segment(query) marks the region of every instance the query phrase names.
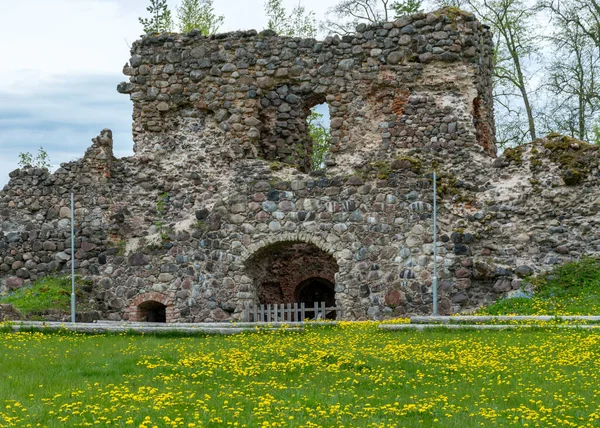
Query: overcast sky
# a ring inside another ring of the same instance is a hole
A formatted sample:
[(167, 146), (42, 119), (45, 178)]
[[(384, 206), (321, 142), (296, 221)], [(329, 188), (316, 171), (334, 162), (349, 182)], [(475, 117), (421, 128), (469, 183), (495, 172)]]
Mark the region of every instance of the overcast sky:
[[(8, 181), (8, 173), (17, 168), (18, 154), (25, 151), (36, 152), (41, 146), (47, 151), (54, 166), (81, 157), (102, 128), (112, 128), (116, 155), (120, 157), (132, 155), (131, 124), (132, 105), (127, 96), (116, 93), (116, 85), (127, 78), (120, 71), (129, 58), (129, 46), (143, 32), (137, 18), (146, 14), (147, 0), (0, 0), (1, 17), (0, 38), (0, 190)], [(216, 13), (226, 16), (221, 32), (240, 29), (263, 29), (266, 25), (262, 0), (214, 0)], [(337, 0), (303, 0), (304, 5), (321, 17)], [(173, 11), (180, 0), (169, 0), (170, 7)], [(291, 9), (296, 0), (282, 0)]]

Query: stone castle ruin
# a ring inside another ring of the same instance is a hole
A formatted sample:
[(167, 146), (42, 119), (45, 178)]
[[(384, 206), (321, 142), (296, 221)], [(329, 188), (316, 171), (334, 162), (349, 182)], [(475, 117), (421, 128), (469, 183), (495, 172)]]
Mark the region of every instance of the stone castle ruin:
[[(325, 301), (342, 308), (344, 319), (376, 319), (431, 312), (433, 262), (439, 269), (439, 307), (442, 314), (458, 313), (518, 292), (523, 277), (600, 250), (600, 206), (598, 152), (594, 146), (555, 134), (497, 156), (491, 92), (492, 46), (490, 31), (468, 14), (448, 8), (432, 13), (411, 15), (374, 27), (359, 25), (355, 34), (317, 40), (281, 37), (269, 32), (246, 31), (203, 37), (196, 33), (147, 36), (133, 44), (131, 59), (123, 71), (130, 79), (117, 87), (133, 101), (134, 157), (117, 159), (112, 155), (112, 132), (103, 130), (80, 160), (62, 165), (54, 174), (34, 167), (11, 171), (9, 183), (0, 194), (0, 293), (14, 290), (44, 276), (58, 274), (71, 268), (69, 194), (74, 189), (76, 202), (76, 271), (91, 282), (86, 297), (106, 319), (203, 322), (241, 319), (245, 304)], [(312, 143), (306, 132), (310, 108), (326, 102), (331, 120), (330, 150), (322, 170), (310, 171)], [(437, 173), (439, 242), (432, 240), (432, 171)]]

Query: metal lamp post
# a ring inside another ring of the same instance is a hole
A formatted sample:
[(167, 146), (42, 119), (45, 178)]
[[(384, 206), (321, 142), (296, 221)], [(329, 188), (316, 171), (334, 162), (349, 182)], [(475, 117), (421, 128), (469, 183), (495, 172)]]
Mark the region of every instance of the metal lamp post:
[(71, 322), (74, 323), (76, 322), (75, 317), (75, 310), (76, 306), (75, 297), (75, 264), (74, 227), (74, 195), (71, 191), (71, 280), (72, 284), (71, 303)]
[(434, 256), (433, 273), (432, 289), (433, 295), (433, 316), (438, 316), (438, 289), (437, 266), (437, 195), (436, 176), (436, 172), (434, 169), (433, 174), (433, 245), (434, 243), (433, 252)]

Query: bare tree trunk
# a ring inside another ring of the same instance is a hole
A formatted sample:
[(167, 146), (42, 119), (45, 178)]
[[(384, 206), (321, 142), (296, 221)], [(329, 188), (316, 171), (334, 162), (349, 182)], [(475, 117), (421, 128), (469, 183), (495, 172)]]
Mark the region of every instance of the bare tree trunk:
[(522, 100), (527, 121), (527, 126), (523, 120), (515, 121), (511, 126), (519, 124), (519, 128), (517, 144), (525, 143), (526, 135), (529, 135), (529, 140), (535, 140), (537, 136), (535, 119), (527, 73), (523, 65), (524, 58), (536, 53), (539, 48), (539, 39), (534, 30), (532, 20), (536, 11), (522, 0), (467, 0), (469, 4), (481, 21), (489, 25), (497, 37), (497, 61), (494, 75), (501, 89), (494, 92), (495, 101), (506, 108), (509, 114), (522, 110), (518, 98)]
[(529, 99), (523, 76), (518, 58), (517, 58), (515, 62), (519, 84), (519, 89), (522, 95), (523, 100), (528, 120), (528, 125), (530, 136), (532, 141), (536, 139), (536, 134), (535, 123), (532, 108)]
[(536, 134), (535, 123), (527, 89), (521, 65), (521, 61), (518, 49), (519, 49), (518, 44), (515, 40), (512, 29), (509, 24), (505, 30), (504, 35), (506, 39), (507, 47), (514, 63), (516, 75), (518, 83), (518, 88), (522, 96), (527, 116), (529, 133), (532, 141), (536, 139)]

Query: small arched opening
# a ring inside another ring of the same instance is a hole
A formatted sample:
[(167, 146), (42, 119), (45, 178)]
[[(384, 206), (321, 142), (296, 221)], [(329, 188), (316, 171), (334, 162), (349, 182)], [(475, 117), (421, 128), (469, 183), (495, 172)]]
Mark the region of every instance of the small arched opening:
[(159, 292), (152, 291), (137, 295), (126, 308), (124, 315), (124, 319), (135, 322), (174, 322), (180, 313), (174, 308), (172, 296), (167, 295)]
[[(332, 282), (323, 278), (316, 277), (304, 280), (296, 287), (295, 296), (295, 301), (299, 303), (305, 303), (306, 307), (313, 307), (315, 303), (325, 302), (326, 307), (331, 307), (335, 306), (335, 288)], [(327, 319), (335, 319), (335, 311), (327, 314)]]
[(165, 323), (167, 316), (166, 312), (167, 308), (166, 305), (156, 301), (147, 301), (137, 306), (137, 320), (144, 322), (152, 322)]

